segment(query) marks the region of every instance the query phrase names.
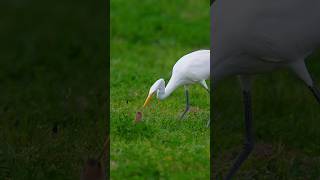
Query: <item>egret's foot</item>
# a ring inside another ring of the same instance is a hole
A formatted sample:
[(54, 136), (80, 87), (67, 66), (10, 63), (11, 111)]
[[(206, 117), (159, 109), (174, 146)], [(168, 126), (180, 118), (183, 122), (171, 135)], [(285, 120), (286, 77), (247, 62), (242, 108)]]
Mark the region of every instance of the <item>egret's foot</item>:
[(211, 122), (210, 116), (206, 126), (208, 128), (210, 128), (210, 120)]
[(189, 110), (189, 108), (187, 108), (181, 115), (179, 119), (179, 120), (183, 120), (186, 116), (186, 115)]
[(186, 102), (185, 111), (181, 114), (180, 119), (181, 120), (183, 120), (186, 114), (189, 110), (190, 108), (189, 99), (189, 95), (187, 86), (185, 86), (185, 92)]

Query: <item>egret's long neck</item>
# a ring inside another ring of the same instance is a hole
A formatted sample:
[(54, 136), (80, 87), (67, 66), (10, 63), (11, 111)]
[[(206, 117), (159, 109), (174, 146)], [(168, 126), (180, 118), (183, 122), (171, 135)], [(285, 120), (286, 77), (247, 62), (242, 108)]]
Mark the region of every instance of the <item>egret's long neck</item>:
[(174, 82), (171, 78), (169, 82), (167, 85), (168, 86), (165, 86), (165, 82), (163, 80), (163, 84), (162, 82), (157, 93), (157, 98), (161, 100), (162, 100), (168, 97), (177, 87), (176, 83), (174, 83)]

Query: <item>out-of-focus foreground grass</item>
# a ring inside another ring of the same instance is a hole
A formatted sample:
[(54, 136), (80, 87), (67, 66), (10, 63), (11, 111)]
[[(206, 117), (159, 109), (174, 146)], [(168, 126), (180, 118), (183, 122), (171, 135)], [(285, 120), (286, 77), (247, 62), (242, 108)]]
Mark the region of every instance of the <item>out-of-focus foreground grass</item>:
[(104, 10), (94, 2), (89, 4), (82, 1), (73, 2), (20, 0), (18, 1), (2, 1), (0, 8), (0, 35), (1, 39), (0, 58), (0, 171), (0, 179), (30, 180), (43, 179), (79, 179), (84, 160), (89, 157), (96, 156), (101, 151), (106, 130), (107, 82), (106, 32)]

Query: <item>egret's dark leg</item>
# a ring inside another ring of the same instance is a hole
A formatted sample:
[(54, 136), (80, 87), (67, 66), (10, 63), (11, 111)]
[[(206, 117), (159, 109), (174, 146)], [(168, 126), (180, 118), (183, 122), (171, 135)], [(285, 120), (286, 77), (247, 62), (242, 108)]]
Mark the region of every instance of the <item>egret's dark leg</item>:
[(320, 91), (318, 87), (314, 86), (309, 86), (309, 88), (315, 97), (319, 104), (320, 104)]
[(252, 116), (251, 99), (251, 95), (250, 91), (243, 91), (244, 104), (245, 120), (245, 140), (243, 150), (236, 160), (225, 179), (228, 180), (230, 180), (235, 174), (240, 167), (242, 163), (246, 160), (253, 149), (254, 145), (253, 135), (252, 128)]
[(182, 120), (187, 112), (188, 112), (190, 108), (189, 99), (189, 95), (187, 87), (185, 87), (185, 91), (186, 101), (186, 106), (185, 110), (182, 114), (180, 118), (180, 120)]

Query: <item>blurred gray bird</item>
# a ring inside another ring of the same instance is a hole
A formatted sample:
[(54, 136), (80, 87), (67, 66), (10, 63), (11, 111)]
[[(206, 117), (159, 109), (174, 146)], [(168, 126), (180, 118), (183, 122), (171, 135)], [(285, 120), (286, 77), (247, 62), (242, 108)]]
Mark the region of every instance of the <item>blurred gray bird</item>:
[(294, 72), (309, 88), (320, 104), (320, 92), (311, 77), (305, 65), (305, 59), (319, 46), (320, 40), (320, 0), (275, 0), (271, 1), (261, 0), (215, 0), (211, 7), (211, 25), (212, 23), (211, 35), (212, 49), (216, 52), (211, 57), (211, 83), (213, 90), (221, 80), (230, 76), (238, 76), (241, 82), (244, 100), (245, 120), (245, 138), (244, 149), (238, 157), (225, 178), (226, 179), (231, 179), (244, 161), (248, 157), (254, 146), (252, 127), (251, 123), (252, 119), (251, 98), (251, 79), (255, 74), (268, 72), (279, 69), (288, 69)]

